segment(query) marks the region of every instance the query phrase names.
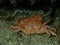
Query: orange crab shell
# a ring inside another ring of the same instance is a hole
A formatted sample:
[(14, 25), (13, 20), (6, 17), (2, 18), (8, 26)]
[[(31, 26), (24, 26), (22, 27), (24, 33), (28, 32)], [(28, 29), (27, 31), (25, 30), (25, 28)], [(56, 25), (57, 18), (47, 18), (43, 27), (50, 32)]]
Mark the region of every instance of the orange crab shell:
[(42, 23), (42, 16), (40, 15), (36, 16), (32, 16), (31, 18), (23, 19), (19, 21), (17, 21), (17, 24), (22, 31), (24, 32), (24, 30), (27, 35), (27, 33), (26, 32), (30, 33), (34, 33), (32, 32), (36, 33), (35, 30), (40, 28)]

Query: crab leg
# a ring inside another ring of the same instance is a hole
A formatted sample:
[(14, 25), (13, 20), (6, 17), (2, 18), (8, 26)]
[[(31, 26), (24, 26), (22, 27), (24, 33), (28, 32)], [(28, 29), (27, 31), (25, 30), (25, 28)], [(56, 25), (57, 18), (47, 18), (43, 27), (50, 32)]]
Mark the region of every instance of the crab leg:
[(18, 26), (13, 27), (15, 26), (13, 26), (11, 26), (9, 27), (14, 29), (14, 32), (16, 32), (20, 31), (20, 27)]
[(56, 32), (56, 29), (51, 27), (47, 25), (45, 27), (50, 29), (55, 32)]
[(47, 20), (47, 21), (42, 24), (45, 25), (51, 21), (49, 20)]
[(55, 36), (59, 39), (56, 33), (52, 31), (49, 31), (51, 34)]

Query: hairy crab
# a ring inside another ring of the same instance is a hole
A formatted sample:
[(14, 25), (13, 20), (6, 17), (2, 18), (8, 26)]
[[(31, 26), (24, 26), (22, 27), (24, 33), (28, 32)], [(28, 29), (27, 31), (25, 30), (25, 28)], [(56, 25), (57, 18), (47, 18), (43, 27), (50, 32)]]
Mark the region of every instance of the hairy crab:
[(47, 33), (50, 37), (51, 34), (55, 36), (57, 36), (56, 32), (55, 34), (56, 30), (56, 29), (49, 26), (46, 24), (50, 21), (49, 20), (43, 23), (42, 18), (42, 16), (40, 15), (37, 15), (33, 16), (29, 18), (27, 18), (20, 20), (17, 21), (17, 25), (15, 26), (11, 26), (9, 27), (15, 29), (14, 32), (16, 32), (20, 31), (20, 30), (26, 34), (31, 34), (40, 33), (38, 34), (43, 33)]

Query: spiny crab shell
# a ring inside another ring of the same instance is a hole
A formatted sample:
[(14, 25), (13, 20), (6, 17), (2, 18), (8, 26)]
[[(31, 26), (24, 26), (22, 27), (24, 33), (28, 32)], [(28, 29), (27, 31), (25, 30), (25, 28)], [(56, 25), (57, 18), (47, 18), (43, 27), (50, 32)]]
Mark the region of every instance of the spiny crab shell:
[(27, 18), (20, 20), (18, 20), (16, 26), (13, 26), (13, 25), (9, 27), (15, 29), (14, 32), (17, 32), (21, 30), (22, 31), (26, 34), (31, 34), (40, 33), (38, 34), (43, 33), (47, 33), (50, 37), (51, 34), (57, 37), (57, 34), (55, 33), (56, 31), (56, 29), (49, 26), (46, 24), (50, 21), (49, 20), (43, 23), (42, 20), (42, 16), (40, 15), (36, 15), (29, 18)]

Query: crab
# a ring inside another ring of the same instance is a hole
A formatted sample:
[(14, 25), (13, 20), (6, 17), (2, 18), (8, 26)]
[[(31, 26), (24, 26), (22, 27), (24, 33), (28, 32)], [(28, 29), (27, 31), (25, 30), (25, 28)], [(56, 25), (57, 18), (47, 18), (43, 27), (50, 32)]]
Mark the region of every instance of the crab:
[(37, 34), (44, 33), (48, 34), (49, 37), (52, 33), (52, 35), (57, 37), (57, 34), (55, 33), (56, 31), (56, 29), (46, 24), (49, 23), (49, 20), (45, 21), (47, 22), (43, 22), (42, 18), (44, 17), (41, 15), (36, 15), (34, 16), (29, 17), (31, 18), (26, 18), (16, 21), (16, 23), (17, 21), (16, 26), (12, 25), (9, 27), (14, 29), (14, 32), (22, 31), (23, 33), (28, 34), (33, 34), (37, 33), (35, 34), (39, 33)]

